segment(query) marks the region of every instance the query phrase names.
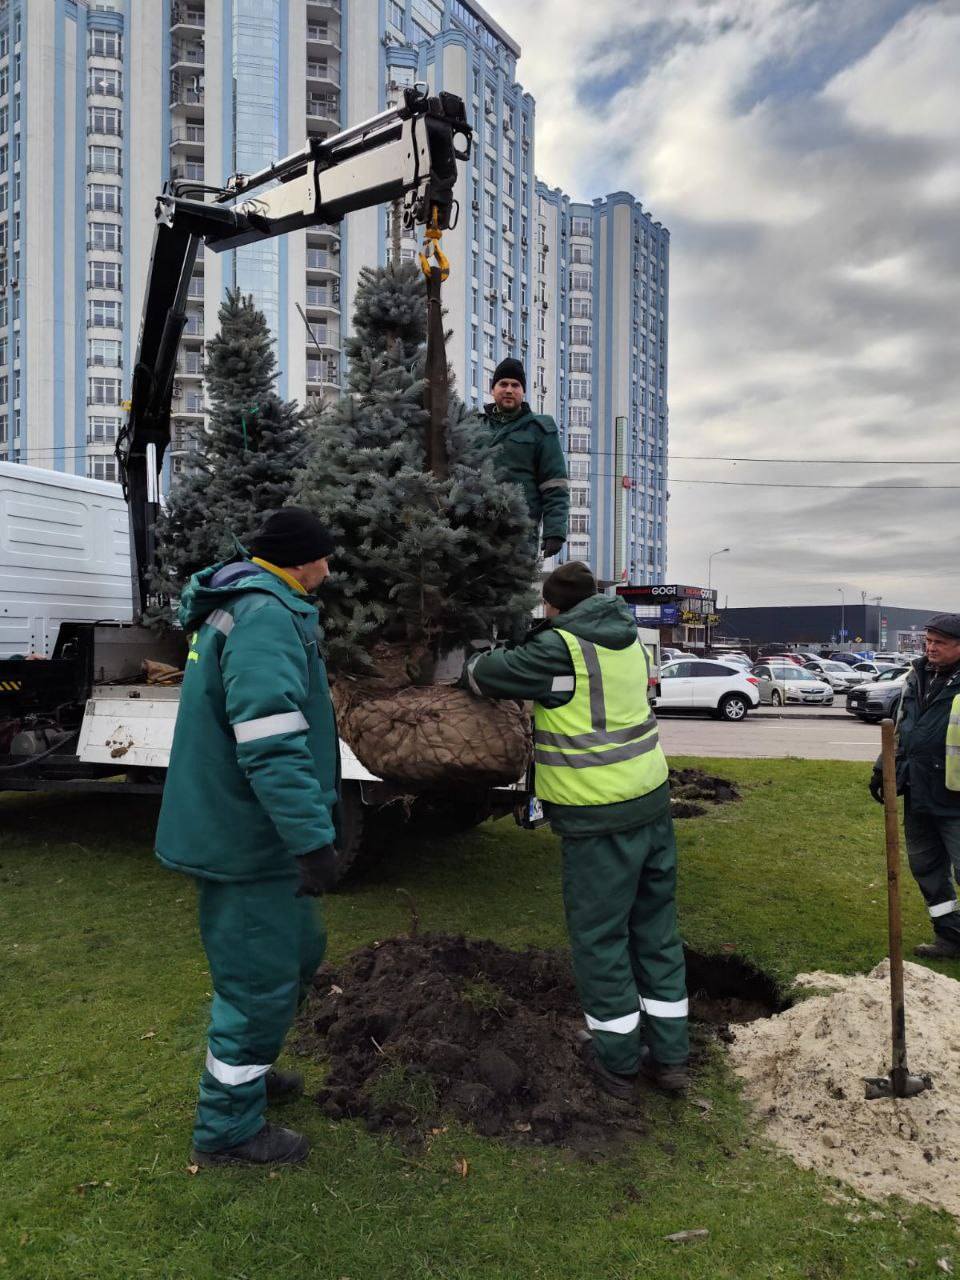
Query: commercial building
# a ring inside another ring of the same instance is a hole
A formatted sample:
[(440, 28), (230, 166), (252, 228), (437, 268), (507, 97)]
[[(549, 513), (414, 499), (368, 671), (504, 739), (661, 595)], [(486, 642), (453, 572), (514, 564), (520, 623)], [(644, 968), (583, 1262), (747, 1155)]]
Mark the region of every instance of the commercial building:
[[(153, 225), (153, 197), (167, 177), (214, 185), (301, 148), (307, 135), (326, 137), (399, 101), (404, 87), (419, 81), (463, 96), (476, 135), (473, 162), (462, 169), (459, 224), (444, 239), (454, 269), (445, 297), (452, 335), (449, 356), (461, 393), (470, 406), (484, 402), (496, 362), (508, 353), (524, 359), (532, 407), (555, 414), (569, 452), (573, 505), (568, 555), (588, 560), (605, 580), (661, 580), (666, 558), (667, 353), (669, 234), (626, 192), (581, 205), (535, 178), (535, 103), (516, 78), (520, 47), (479, 5), (461, 0), (81, 0), (0, 0), (0, 254), (6, 293), (0, 292), (0, 457), (113, 479), (113, 447), (129, 389)], [(302, 400), (336, 394), (343, 383), (343, 346), (360, 268), (386, 262), (394, 243), (390, 209), (382, 207), (354, 213), (343, 223), (222, 254), (200, 253), (192, 286), (173, 402), (171, 468), (181, 469), (189, 438), (204, 425), (204, 342), (216, 331), (218, 307), (228, 286), (254, 294), (276, 337), (281, 395)], [(412, 259), (418, 241), (400, 232), (400, 253)]]
[(815, 647), (855, 648), (859, 646), (875, 650), (914, 652), (922, 647), (925, 623), (939, 608), (921, 610), (888, 606), (882, 603), (806, 606), (773, 606), (750, 608), (729, 608), (721, 610), (715, 638), (738, 638), (757, 645), (776, 643)]
[(616, 592), (632, 609), (639, 626), (660, 631), (661, 644), (676, 646), (686, 651), (701, 651), (709, 645), (719, 620), (716, 610), (717, 593), (715, 589), (681, 584), (648, 583), (639, 585), (626, 585), (617, 587)]

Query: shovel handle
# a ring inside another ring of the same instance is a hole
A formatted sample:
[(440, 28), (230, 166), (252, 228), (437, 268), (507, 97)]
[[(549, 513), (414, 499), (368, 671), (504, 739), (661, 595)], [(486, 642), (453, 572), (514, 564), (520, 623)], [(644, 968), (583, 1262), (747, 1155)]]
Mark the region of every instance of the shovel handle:
[(895, 750), (895, 732), (893, 719), (882, 720), (881, 730), (887, 885), (893, 1064), (893, 1073), (906, 1075), (907, 1069), (902, 934), (899, 879), (900, 857)]

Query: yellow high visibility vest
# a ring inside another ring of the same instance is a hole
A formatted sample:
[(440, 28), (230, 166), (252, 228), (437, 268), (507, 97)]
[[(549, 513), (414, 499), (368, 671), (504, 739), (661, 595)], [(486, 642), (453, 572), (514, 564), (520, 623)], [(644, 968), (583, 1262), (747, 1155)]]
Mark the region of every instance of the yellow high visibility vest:
[(551, 710), (535, 702), (535, 792), (540, 799), (559, 805), (582, 806), (602, 805), (638, 798), (653, 792), (668, 779), (668, 765), (660, 745), (657, 724), (647, 698), (648, 662), (640, 640), (621, 651), (598, 646), (557, 628), (569, 651), (575, 676), (554, 679), (554, 692), (573, 691), (573, 698), (562, 706)]
[(945, 782), (946, 788), (952, 791), (960, 791), (960, 695), (956, 695), (952, 702), (947, 728), (946, 737)]

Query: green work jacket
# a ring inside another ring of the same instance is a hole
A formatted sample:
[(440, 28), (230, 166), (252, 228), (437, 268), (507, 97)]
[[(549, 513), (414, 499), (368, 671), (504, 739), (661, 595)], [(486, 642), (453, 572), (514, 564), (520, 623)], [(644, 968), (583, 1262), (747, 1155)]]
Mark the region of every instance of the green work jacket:
[(915, 662), (905, 681), (903, 695), (897, 721), (897, 770), (899, 783), (906, 786), (907, 800), (911, 811), (937, 817), (960, 817), (960, 791), (951, 790), (946, 787), (946, 757), (948, 726), (954, 701), (960, 694), (960, 667), (930, 700), (924, 704), (922, 689), (932, 673), (924, 656)]
[[(467, 661), (461, 682), (476, 695), (496, 699), (513, 698), (532, 700), (549, 709), (563, 706), (574, 698), (575, 672), (570, 650), (560, 630), (599, 646), (619, 651), (637, 643), (637, 625), (629, 609), (621, 599), (596, 594), (555, 618), (538, 623), (523, 644), (507, 649), (497, 649)], [(648, 794), (608, 804), (564, 805), (545, 803), (544, 808), (553, 828), (560, 834), (587, 835), (627, 830), (655, 820), (669, 808), (669, 786), (667, 781)]]
[(182, 597), (179, 620), (192, 637), (156, 838), (156, 854), (165, 865), (201, 877), (225, 881), (241, 881), (295, 874), (296, 856), (335, 842), (334, 818), (339, 776), (338, 737), (324, 664), (317, 647), (320, 636), (316, 606), (275, 575), (245, 562), (215, 566), (193, 576)]
[(533, 413), (525, 401), (516, 417), (503, 421), (497, 419), (495, 405), (485, 405), (484, 418), (489, 443), (496, 452), (497, 468), (502, 477), (521, 486), (531, 518), (536, 526), (542, 524), (541, 537), (556, 537), (566, 540), (568, 527), (569, 503), (569, 486), (563, 449), (557, 426), (552, 417)]

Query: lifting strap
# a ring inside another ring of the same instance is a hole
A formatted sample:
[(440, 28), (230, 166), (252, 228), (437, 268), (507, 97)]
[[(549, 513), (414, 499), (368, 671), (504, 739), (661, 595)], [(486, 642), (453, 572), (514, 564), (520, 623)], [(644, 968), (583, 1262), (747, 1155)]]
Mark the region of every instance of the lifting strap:
[(449, 262), (440, 247), (441, 232), (438, 223), (438, 211), (434, 207), (432, 220), (426, 231), (424, 248), (420, 255), (420, 264), (426, 278), (427, 310), (427, 337), (424, 403), (429, 415), (426, 455), (426, 468), (441, 480), (449, 476), (449, 461), (446, 443), (446, 425), (449, 409), (449, 380), (441, 295), (442, 282), (449, 277)]

